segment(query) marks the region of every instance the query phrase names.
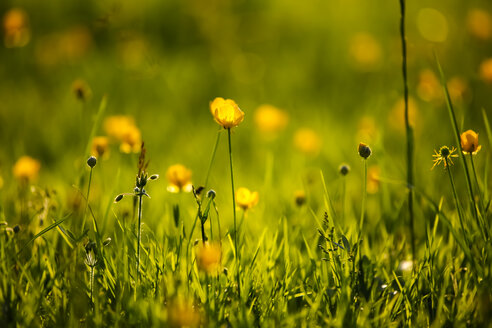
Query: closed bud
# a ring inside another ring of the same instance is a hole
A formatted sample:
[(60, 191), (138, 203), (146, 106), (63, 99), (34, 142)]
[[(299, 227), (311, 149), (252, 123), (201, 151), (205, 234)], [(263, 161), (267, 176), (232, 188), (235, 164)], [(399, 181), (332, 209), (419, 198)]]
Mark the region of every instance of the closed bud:
[(358, 152), (361, 157), (365, 159), (367, 159), (372, 153), (372, 152), (369, 146), (363, 143), (360, 143), (358, 147)]
[(90, 157), (89, 157), (87, 161), (87, 165), (91, 168), (95, 167), (95, 166), (97, 162), (97, 161), (96, 157), (92, 156)]
[(150, 176), (150, 180), (156, 180), (160, 177), (159, 176), (158, 174), (153, 174), (155, 175)]
[(19, 225), (16, 225), (13, 229), (14, 233), (18, 233), (20, 230), (20, 229)]
[(124, 195), (122, 194), (118, 195), (117, 195), (114, 201), (115, 203), (121, 201), (121, 199), (122, 199)]
[(339, 167), (339, 171), (342, 176), (346, 176), (350, 171), (350, 166), (346, 165), (347, 164), (343, 164)]
[(216, 192), (212, 189), (210, 189), (207, 193), (207, 197), (213, 199), (215, 199), (216, 195)]

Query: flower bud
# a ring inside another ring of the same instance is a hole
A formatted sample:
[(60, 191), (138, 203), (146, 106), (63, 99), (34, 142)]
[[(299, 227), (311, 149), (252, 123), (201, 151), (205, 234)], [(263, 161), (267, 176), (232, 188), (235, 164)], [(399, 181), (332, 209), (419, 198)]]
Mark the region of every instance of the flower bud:
[(97, 162), (97, 161), (96, 157), (92, 156), (90, 156), (87, 161), (87, 165), (91, 168), (95, 167), (95, 166)]
[(122, 199), (124, 195), (122, 194), (118, 194), (120, 195), (117, 195), (114, 201), (115, 203), (121, 201), (121, 199)]
[(372, 153), (372, 152), (369, 146), (363, 143), (360, 143), (358, 147), (358, 152), (361, 157), (365, 159), (367, 159)]
[(212, 189), (210, 189), (207, 193), (207, 197), (213, 199), (215, 199), (216, 195), (216, 192)]
[(346, 165), (347, 164), (343, 164), (339, 167), (339, 171), (342, 176), (346, 176), (350, 171), (350, 166)]

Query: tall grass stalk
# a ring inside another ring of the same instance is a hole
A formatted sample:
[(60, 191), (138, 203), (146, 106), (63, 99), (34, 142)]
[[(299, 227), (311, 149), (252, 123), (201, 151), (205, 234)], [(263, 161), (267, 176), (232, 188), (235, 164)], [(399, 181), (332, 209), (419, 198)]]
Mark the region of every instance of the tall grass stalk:
[(88, 184), (86, 196), (86, 204), (82, 220), (82, 226), (81, 233), (84, 233), (85, 226), (86, 220), (86, 216), (89, 204), (89, 198), (91, 186), (91, 182), (92, 178), (93, 169), (94, 168), (90, 167), (90, 171)]
[(232, 199), (233, 210), (234, 226), (234, 243), (236, 259), (236, 276), (238, 288), (238, 294), (239, 298), (241, 297), (240, 276), (240, 265), (238, 247), (238, 242), (237, 219), (236, 212), (235, 189), (234, 185), (233, 164), (232, 156), (231, 135), (231, 130), (232, 129), (228, 128), (228, 147), (229, 153), (230, 171), (231, 177)]
[(409, 188), (408, 195), (408, 203), (409, 221), (411, 237), (411, 242), (413, 261), (415, 262), (416, 257), (415, 240), (414, 215), (414, 193), (413, 189), (414, 185), (413, 164), (413, 156), (414, 148), (413, 144), (414, 140), (413, 133), (413, 129), (409, 121), (408, 94), (407, 69), (407, 52), (406, 47), (405, 24), (405, 20), (406, 0), (400, 0), (400, 8), (401, 12), (400, 23), (400, 35), (402, 46), (402, 70), (404, 93), (404, 114), (406, 133), (407, 155), (407, 187)]
[(212, 166), (214, 161), (220, 138), (221, 134), (221, 130), (220, 129), (217, 133), (217, 134), (214, 146), (211, 157), (209, 163), (206, 175), (204, 186), (204, 189), (205, 191), (208, 185), (208, 182)]
[(470, 249), (470, 244), (467, 237), (467, 233), (465, 229), (463, 219), (463, 215), (459, 201), (454, 181), (449, 164), (449, 162), (447, 158), (445, 158), (445, 168), (448, 173), (452, 189), (453, 195), (458, 213), (458, 215), (462, 231), (467, 247)]
[(436, 61), (441, 80), (441, 83), (444, 91), (447, 107), (455, 137), (455, 141), (457, 145), (459, 154), (465, 173), (469, 198), (470, 198), (470, 204), (473, 209), (472, 212), (476, 221), (476, 223), (481, 233), (484, 240), (488, 240), (488, 233), (485, 228), (483, 223), (479, 217), (475, 200), (468, 166), (465, 156), (464, 158), (463, 150), (461, 144), (460, 131), (457, 122), (454, 110), (448, 90), (445, 77), (439, 60), (437, 54), (435, 54)]

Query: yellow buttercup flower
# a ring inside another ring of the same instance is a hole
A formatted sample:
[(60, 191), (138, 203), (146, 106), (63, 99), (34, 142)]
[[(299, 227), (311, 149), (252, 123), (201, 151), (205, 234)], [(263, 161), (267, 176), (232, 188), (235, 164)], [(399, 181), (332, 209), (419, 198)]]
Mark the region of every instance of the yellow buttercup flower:
[(98, 136), (93, 138), (91, 151), (91, 155), (96, 157), (99, 158), (107, 158), (109, 154), (109, 140), (107, 137), (103, 136)]
[(314, 156), (318, 155), (321, 149), (321, 140), (317, 133), (310, 129), (302, 128), (297, 131), (294, 136), (294, 144), (297, 149), (302, 152), (308, 155)]
[(468, 12), (466, 21), (468, 30), (473, 36), (479, 39), (484, 40), (489, 40), (492, 36), (492, 18), (490, 14), (483, 10), (479, 9), (473, 9)]
[(4, 33), (4, 43), (7, 48), (22, 47), (28, 44), (30, 40), (31, 34), (29, 26), (29, 20), (27, 15), (25, 11), (18, 8), (14, 8), (7, 12), (4, 17), (3, 21)]
[(264, 133), (270, 135), (274, 135), (279, 132), (283, 130), (287, 126), (289, 118), (287, 113), (271, 105), (262, 105), (256, 109), (254, 116), (255, 123), (259, 130)]
[(176, 164), (169, 167), (166, 173), (166, 176), (169, 182), (167, 189), (169, 192), (176, 193), (183, 191), (186, 192), (190, 192), (192, 189), (192, 185), (191, 180), (192, 172), (184, 166), (180, 164)]
[(225, 129), (229, 129), (237, 126), (243, 121), (244, 117), (244, 113), (234, 101), (230, 99), (225, 99), (220, 97), (216, 97), (210, 104), (210, 110), (216, 122), (220, 125)]
[(480, 65), (480, 76), (484, 81), (488, 83), (492, 83), (492, 58), (488, 58), (483, 61), (482, 62)]
[(168, 326), (174, 328), (180, 328), (184, 327), (191, 328), (196, 328), (200, 327), (200, 323), (202, 320), (200, 313), (196, 308), (191, 301), (178, 300), (171, 302), (167, 309), (167, 321), (165, 326)]
[(251, 192), (249, 189), (242, 187), (236, 191), (236, 204), (244, 210), (247, 210), (253, 207), (257, 204), (259, 200), (259, 196), (258, 192)]
[(221, 262), (222, 254), (220, 245), (215, 243), (211, 243), (206, 242), (206, 243), (200, 245), (197, 251), (197, 262), (198, 268), (208, 273), (214, 273), (220, 270), (221, 266)]
[(15, 164), (13, 168), (13, 174), (15, 178), (22, 182), (27, 182), (37, 179), (38, 175), (41, 165), (39, 161), (28, 156), (21, 156)]
[(464, 132), (463, 132), (460, 137), (462, 150), (464, 154), (476, 154), (481, 149), (481, 145), (478, 144), (478, 134), (472, 130), (468, 130)]
[(132, 152), (136, 153), (140, 151), (142, 141), (141, 137), (141, 133), (131, 116), (116, 115), (106, 118), (104, 124), (104, 128), (108, 136), (120, 142), (120, 150), (125, 153), (129, 153)]

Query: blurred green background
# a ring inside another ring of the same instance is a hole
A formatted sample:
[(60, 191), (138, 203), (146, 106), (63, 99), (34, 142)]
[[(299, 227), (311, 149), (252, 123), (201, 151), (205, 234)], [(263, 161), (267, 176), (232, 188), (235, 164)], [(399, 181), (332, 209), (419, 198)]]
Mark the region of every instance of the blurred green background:
[[(338, 167), (343, 161), (352, 167), (349, 189), (355, 202), (359, 202), (362, 165), (355, 149), (360, 140), (370, 144), (374, 151), (370, 164), (378, 166), (383, 183), (381, 200), (391, 206), (404, 196), (405, 162), (405, 138), (403, 126), (399, 1), (372, 2), (347, 0), (317, 1), (270, 0), (236, 1), (231, 0), (135, 1), (6, 1), (0, 3), (4, 41), (0, 49), (0, 139), (0, 175), (4, 182), (1, 197), (9, 199), (17, 187), (11, 173), (15, 161), (24, 154), (42, 162), (38, 185), (68, 190), (77, 182), (88, 154), (84, 153), (101, 98), (107, 94), (108, 104), (105, 115), (133, 115), (148, 149), (149, 171), (163, 175), (170, 164), (181, 163), (193, 170), (193, 184), (203, 184), (218, 125), (212, 119), (208, 105), (217, 96), (234, 99), (245, 113), (245, 121), (232, 133), (237, 185), (260, 191), (260, 211), (271, 211), (275, 220), (292, 206), (294, 190), (303, 189), (313, 195), (313, 206), (321, 202), (319, 170), (323, 170), (331, 194), (337, 195), (340, 186)], [(487, 145), (481, 110), (491, 113), (492, 69), (483, 63), (492, 56), (492, 3), (485, 1), (452, 1), (408, 1), (407, 26), (409, 85), (415, 128), (416, 184), (431, 193), (448, 189), (445, 173), (441, 168), (431, 171), (433, 150), (444, 144), (453, 145), (453, 136), (436, 70), (434, 51), (438, 54), (448, 79), (461, 127), (479, 132), (482, 144)], [(138, 155), (121, 154), (113, 144), (109, 158), (100, 162), (94, 181), (94, 194), (110, 201), (118, 192), (131, 191)], [(262, 104), (271, 104), (285, 111), (289, 117), (287, 128), (272, 139), (262, 137), (253, 120), (255, 109)], [(230, 198), (226, 138), (223, 132), (209, 186), (218, 189), (219, 199), (226, 207)], [(293, 142), (295, 131), (302, 127), (313, 129), (321, 138), (321, 148), (318, 156), (305, 155), (295, 149)], [(17, 45), (8, 40), (6, 23), (10, 10), (21, 9), (20, 38)], [(159, 213), (171, 196), (166, 193), (164, 180), (148, 189), (157, 200), (150, 213)], [(77, 99), (72, 84), (78, 79), (84, 80), (90, 90), (85, 100)], [(484, 174), (486, 151), (477, 163), (480, 176)], [(102, 123), (95, 135), (105, 135)]]

